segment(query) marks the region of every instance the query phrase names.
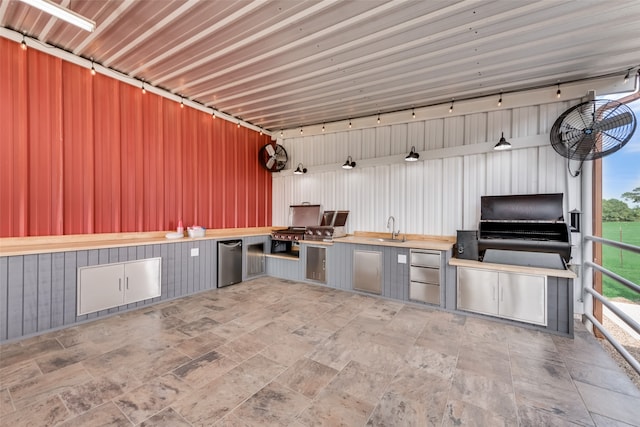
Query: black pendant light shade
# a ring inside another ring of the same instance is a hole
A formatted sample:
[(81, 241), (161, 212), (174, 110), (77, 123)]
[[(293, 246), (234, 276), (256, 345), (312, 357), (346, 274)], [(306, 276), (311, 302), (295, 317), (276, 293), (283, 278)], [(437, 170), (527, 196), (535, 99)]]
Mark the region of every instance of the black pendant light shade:
[(296, 170), (293, 173), (298, 175), (307, 173), (307, 168), (304, 167), (302, 163), (299, 163), (297, 166)]
[(348, 156), (345, 162), (342, 166), (343, 169), (351, 169), (355, 167), (356, 166), (356, 162), (354, 161), (353, 160), (351, 156)]
[(411, 149), (410, 153), (405, 157), (405, 161), (412, 162), (414, 162), (418, 160), (419, 158), (419, 153), (416, 152), (415, 147), (416, 146), (412, 146)]
[(494, 150), (504, 150), (509, 149), (512, 147), (510, 142), (509, 142), (504, 138), (504, 134), (502, 131), (502, 135), (498, 143), (494, 146)]

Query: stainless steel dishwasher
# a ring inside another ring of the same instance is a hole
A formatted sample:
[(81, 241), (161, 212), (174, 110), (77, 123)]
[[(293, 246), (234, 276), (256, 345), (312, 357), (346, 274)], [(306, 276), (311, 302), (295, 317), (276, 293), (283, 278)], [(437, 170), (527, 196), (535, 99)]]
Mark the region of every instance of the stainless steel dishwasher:
[(231, 240), (227, 241), (218, 241), (218, 281), (217, 286), (218, 288), (238, 283), (242, 281), (242, 240)]

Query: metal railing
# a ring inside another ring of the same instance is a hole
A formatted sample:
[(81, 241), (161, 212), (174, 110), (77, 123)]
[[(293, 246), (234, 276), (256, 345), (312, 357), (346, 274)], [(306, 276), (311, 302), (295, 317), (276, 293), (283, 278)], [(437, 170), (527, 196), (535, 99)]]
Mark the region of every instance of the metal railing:
[[(586, 311), (585, 316), (603, 335), (637, 373), (640, 374), (640, 362), (633, 357), (605, 328), (590, 312)], [(600, 302), (627, 325), (638, 333), (640, 333), (640, 324), (621, 310), (606, 298), (590, 286), (585, 286), (584, 291)], [(584, 268), (591, 268), (607, 276), (615, 281), (640, 294), (640, 286), (633, 282), (601, 266), (590, 261), (583, 261)], [(584, 236), (585, 246), (588, 244), (599, 243), (635, 253), (640, 255), (640, 247), (593, 236)]]

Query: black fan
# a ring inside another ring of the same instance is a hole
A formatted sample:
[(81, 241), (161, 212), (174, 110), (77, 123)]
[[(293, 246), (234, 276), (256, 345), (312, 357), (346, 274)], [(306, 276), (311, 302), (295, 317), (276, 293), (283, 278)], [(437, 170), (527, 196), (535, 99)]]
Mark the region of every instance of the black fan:
[(284, 169), (288, 160), (288, 155), (285, 149), (282, 145), (276, 144), (275, 147), (271, 144), (265, 144), (260, 150), (258, 154), (258, 158), (261, 165), (267, 170), (273, 172), (277, 172)]
[[(596, 99), (579, 104), (567, 110), (557, 119), (552, 127), (550, 136), (551, 144), (556, 152), (570, 160), (580, 161), (580, 169), (584, 160), (594, 160), (615, 152), (624, 146), (630, 139), (636, 128), (636, 119), (632, 110), (626, 105), (614, 100)], [(574, 176), (579, 175), (579, 169)]]

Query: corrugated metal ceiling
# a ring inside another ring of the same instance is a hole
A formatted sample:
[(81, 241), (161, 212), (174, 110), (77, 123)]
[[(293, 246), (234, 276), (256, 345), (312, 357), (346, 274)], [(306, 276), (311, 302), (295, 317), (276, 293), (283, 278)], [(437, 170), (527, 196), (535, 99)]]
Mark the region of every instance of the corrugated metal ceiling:
[(480, 96), (566, 82), (613, 73), (635, 72), (640, 62), (640, 0), (587, 1), (390, 1), (372, 0), (350, 1), (328, 0), (219, 1), (201, 0), (64, 0), (56, 2), (96, 22), (96, 31), (90, 34), (15, 0), (0, 3), (0, 24), (119, 71), (271, 131), (383, 113)]

